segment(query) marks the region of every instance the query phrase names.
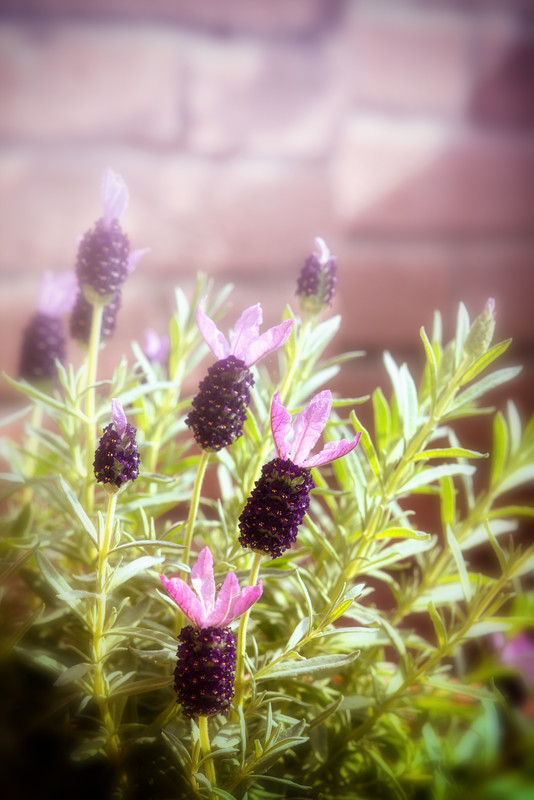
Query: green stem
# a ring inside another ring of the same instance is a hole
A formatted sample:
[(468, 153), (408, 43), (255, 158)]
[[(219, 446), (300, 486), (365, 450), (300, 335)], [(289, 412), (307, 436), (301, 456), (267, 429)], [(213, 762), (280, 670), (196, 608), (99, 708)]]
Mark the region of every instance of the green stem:
[[(244, 658), (246, 646), (246, 640), (248, 620), (251, 608), (249, 608), (241, 617), (238, 634), (236, 658), (236, 673), (234, 685), (235, 690), (234, 703), (237, 706), (242, 706), (243, 702), (244, 688)], [(255, 551), (250, 573), (249, 585), (253, 586), (257, 584), (261, 560), (263, 554)]]
[(190, 553), (194, 527), (200, 499), (202, 485), (209, 458), (209, 451), (202, 450), (197, 469), (197, 473), (195, 479), (189, 512), (184, 537), (184, 544), (183, 563), (187, 565), (189, 564)]
[(93, 465), (96, 442), (95, 397), (95, 386), (97, 374), (98, 358), (100, 345), (101, 329), (104, 306), (100, 305), (92, 305), (92, 322), (87, 361), (86, 398), (86, 404), (85, 411), (87, 419), (86, 430), (86, 472), (85, 495), (85, 510), (89, 515), (93, 512), (94, 498), (94, 486)]
[(210, 781), (211, 787), (216, 788), (216, 776), (214, 764), (210, 754), (211, 754), (211, 749), (209, 737), (208, 721), (208, 717), (204, 716), (199, 716), (198, 723), (199, 728), (201, 752), (205, 758), (205, 770), (206, 778)]
[(100, 709), (102, 720), (107, 733), (110, 753), (114, 758), (118, 759), (120, 750), (116, 727), (110, 708), (108, 693), (109, 689), (103, 667), (103, 661), (106, 655), (106, 646), (104, 633), (106, 618), (106, 596), (109, 573), (108, 559), (113, 533), (117, 494), (111, 492), (108, 496), (108, 505), (105, 525), (102, 538), (99, 544), (96, 579), (96, 591), (97, 597), (93, 628), (93, 658), (95, 666), (94, 679), (94, 697)]

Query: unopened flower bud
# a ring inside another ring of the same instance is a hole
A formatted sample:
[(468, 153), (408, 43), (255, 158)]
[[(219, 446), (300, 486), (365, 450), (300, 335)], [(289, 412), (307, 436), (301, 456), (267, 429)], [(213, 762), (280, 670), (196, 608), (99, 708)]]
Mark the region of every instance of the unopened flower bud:
[(55, 360), (64, 361), (66, 353), (66, 339), (62, 320), (37, 311), (24, 330), (19, 365), (19, 376), (31, 382), (53, 380), (57, 377), (57, 372)]
[(108, 491), (115, 492), (130, 480), (135, 480), (139, 474), (139, 464), (140, 458), (136, 443), (136, 430), (126, 420), (121, 404), (114, 399), (112, 403), (113, 415), (113, 423), (108, 425), (104, 430), (95, 454), (94, 465), (94, 471), (97, 482), (102, 483)]
[(317, 315), (327, 307), (331, 305), (337, 284), (337, 266), (335, 258), (331, 257), (330, 253), (325, 243), (320, 237), (315, 240), (317, 250), (308, 257), (298, 279), (296, 293), (300, 299), (300, 304), (303, 312), (313, 315)]
[(492, 342), (495, 326), (495, 299), (489, 298), (482, 313), (475, 319), (464, 342), (464, 352), (475, 359), (483, 355), (488, 349)]

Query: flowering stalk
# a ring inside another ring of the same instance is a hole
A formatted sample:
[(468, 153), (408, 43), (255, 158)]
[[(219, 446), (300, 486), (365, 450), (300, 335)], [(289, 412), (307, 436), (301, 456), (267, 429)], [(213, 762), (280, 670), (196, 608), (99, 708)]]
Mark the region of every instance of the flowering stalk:
[(201, 494), (202, 485), (209, 459), (209, 451), (203, 450), (200, 456), (196, 474), (186, 527), (184, 535), (184, 542), (183, 563), (189, 565), (190, 554), (193, 532)]
[[(234, 702), (235, 706), (242, 706), (244, 695), (244, 659), (246, 647), (246, 641), (248, 621), (250, 610), (249, 608), (242, 616), (240, 622), (237, 640), (236, 673), (235, 682), (235, 695)], [(257, 585), (261, 561), (261, 553), (255, 553), (252, 562), (249, 580), (249, 585)]]

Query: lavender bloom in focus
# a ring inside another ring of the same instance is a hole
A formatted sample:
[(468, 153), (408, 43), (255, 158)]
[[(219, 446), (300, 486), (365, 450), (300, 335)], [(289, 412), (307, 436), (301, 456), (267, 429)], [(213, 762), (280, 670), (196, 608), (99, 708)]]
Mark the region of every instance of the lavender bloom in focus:
[(19, 376), (31, 382), (56, 379), (57, 375), (55, 360), (64, 361), (66, 353), (66, 339), (63, 322), (60, 317), (72, 308), (76, 294), (76, 279), (73, 271), (56, 275), (48, 271), (44, 273), (40, 289), (36, 312), (30, 320), (24, 331), (19, 364)]
[(331, 256), (328, 248), (323, 240), (319, 236), (315, 240), (316, 250), (307, 259), (298, 279), (296, 293), (300, 299), (301, 308), (306, 314), (317, 315), (327, 307), (331, 305), (337, 284), (337, 264), (335, 258)]
[(93, 465), (97, 482), (102, 483), (109, 492), (116, 492), (130, 480), (135, 480), (139, 474), (139, 464), (140, 458), (136, 443), (136, 430), (127, 421), (121, 404), (116, 400), (112, 400), (112, 409), (113, 423), (105, 427), (96, 451)]
[(160, 576), (163, 586), (183, 613), (192, 623), (182, 628), (179, 637), (178, 657), (174, 682), (177, 698), (187, 716), (208, 716), (219, 713), (227, 714), (234, 692), (233, 686), (236, 656), (236, 639), (229, 626), (236, 619), (253, 605), (262, 594), (262, 582), (240, 589), (236, 576), (230, 572), (226, 576), (220, 590), (216, 593), (213, 569), (213, 558), (209, 547), (204, 547), (191, 571), (191, 588), (179, 577), (168, 579), (164, 576)]
[(309, 493), (314, 486), (310, 470), (314, 467), (326, 464), (346, 454), (356, 447), (361, 434), (356, 435), (352, 442), (345, 440), (327, 443), (316, 455), (310, 455), (327, 422), (331, 407), (331, 392), (323, 391), (316, 395), (307, 407), (296, 416), (292, 426), (290, 414), (281, 403), (279, 391), (273, 398), (271, 412), (271, 426), (278, 457), (264, 466), (261, 474), (239, 518), (240, 544), (276, 558), (293, 545), (296, 540), (298, 529), (309, 506)]
[(262, 320), (262, 310), (259, 303), (247, 309), (239, 317), (229, 342), (204, 311), (205, 297), (198, 306), (197, 320), (201, 333), (214, 354), (219, 360), (208, 369), (208, 374), (199, 386), (199, 390), (192, 403), (193, 407), (185, 422), (191, 429), (198, 445), (203, 449), (217, 451), (230, 444), (241, 436), (250, 400), (250, 389), (253, 385), (253, 377), (249, 368), (261, 358), (286, 342), (292, 330), (293, 320), (287, 320), (260, 335), (259, 330)]

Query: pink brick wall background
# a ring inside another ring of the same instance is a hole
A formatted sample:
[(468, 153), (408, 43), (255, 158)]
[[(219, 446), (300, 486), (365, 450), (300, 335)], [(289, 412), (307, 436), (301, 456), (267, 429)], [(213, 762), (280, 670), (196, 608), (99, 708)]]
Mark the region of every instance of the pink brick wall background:
[[(384, 347), (413, 364), (419, 360), (419, 326), (431, 326), (434, 308), (441, 308), (450, 333), (459, 300), (465, 301), (473, 317), (492, 294), (497, 299), (497, 336), (515, 338), (510, 362), (526, 364), (512, 390), (524, 414), (531, 412), (534, 383), (532, 300), (534, 285), (534, 8), (530, 0), (413, 2), (397, 0), (15, 0), (2, 0), (0, 23), (0, 363), (11, 375), (16, 372), (21, 332), (33, 309), (43, 269), (66, 270), (74, 265), (77, 239), (100, 214), (99, 183), (102, 170), (109, 164), (127, 179), (132, 200), (123, 221), (134, 247), (153, 248), (126, 285), (117, 333), (102, 357), (105, 374), (149, 324), (162, 334), (173, 309), (173, 287), (190, 288), (197, 269), (236, 284), (235, 311), (261, 299), (267, 323), (277, 321), (286, 301), (293, 302), (296, 276), (317, 235), (323, 236), (339, 259), (340, 290), (334, 309), (346, 315), (335, 349), (365, 349), (369, 355), (346, 368), (336, 386), (351, 396), (371, 391), (379, 383), (389, 390), (380, 355)], [(0, 402), (9, 408), (18, 400), (2, 380)]]

